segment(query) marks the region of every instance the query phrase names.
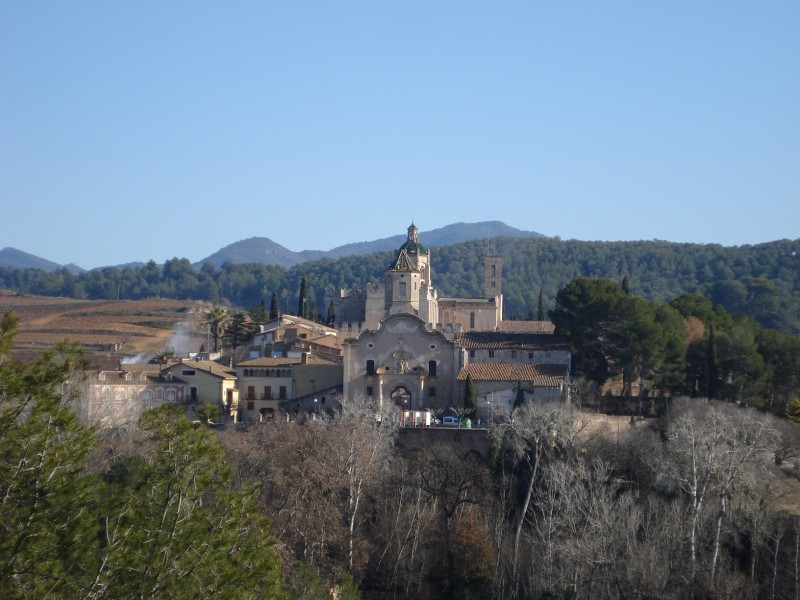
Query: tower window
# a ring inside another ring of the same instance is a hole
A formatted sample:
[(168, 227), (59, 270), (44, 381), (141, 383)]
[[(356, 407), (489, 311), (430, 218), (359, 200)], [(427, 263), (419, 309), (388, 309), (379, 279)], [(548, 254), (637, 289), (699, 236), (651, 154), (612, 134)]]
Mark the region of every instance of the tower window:
[(398, 288), (398, 292), (400, 297), (405, 297), (406, 295), (406, 283), (404, 282), (400, 282)]
[(369, 375), (374, 375), (375, 373), (375, 361), (370, 359), (366, 361), (366, 374)]
[(430, 360), (428, 364), (428, 374), (431, 376), (436, 376), (437, 374), (437, 361), (433, 360)]
[(472, 312), (470, 314), (470, 329), (474, 329), (475, 327), (475, 314), (476, 313)]

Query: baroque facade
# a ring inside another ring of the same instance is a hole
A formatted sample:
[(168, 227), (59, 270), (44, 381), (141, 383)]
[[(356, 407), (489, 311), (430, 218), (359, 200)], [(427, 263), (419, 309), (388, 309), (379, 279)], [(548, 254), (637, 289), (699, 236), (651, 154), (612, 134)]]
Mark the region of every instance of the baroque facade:
[[(524, 328), (503, 327), (502, 258), (490, 255), (484, 259), (484, 295), (480, 298), (442, 298), (431, 282), (431, 251), (420, 242), (417, 228), (412, 224), (407, 231), (407, 238), (384, 273), (384, 285), (370, 285), (364, 290), (342, 290), (334, 303), (338, 328), (349, 332), (343, 343), (343, 398), (350, 399), (361, 396), (412, 410), (448, 408), (459, 405), (467, 376), (474, 377), (467, 365), (484, 362), (501, 364), (501, 358), (513, 363), (533, 365), (554, 365), (544, 370), (553, 377), (540, 377), (542, 370), (493, 368), (489, 371), (478, 371), (489, 393), (509, 393), (520, 382), (502, 378), (504, 373), (512, 373), (514, 377), (532, 375), (525, 382), (528, 396), (539, 399), (563, 397), (568, 381), (570, 354), (564, 340), (552, 335), (527, 333)], [(495, 358), (495, 348), (503, 350)]]

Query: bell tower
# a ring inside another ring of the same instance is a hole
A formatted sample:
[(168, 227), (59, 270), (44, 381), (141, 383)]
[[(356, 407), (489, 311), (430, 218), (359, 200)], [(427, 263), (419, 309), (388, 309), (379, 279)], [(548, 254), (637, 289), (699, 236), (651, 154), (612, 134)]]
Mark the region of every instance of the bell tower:
[(492, 299), (502, 295), (502, 257), (498, 256), (489, 256), (484, 259), (484, 292), (486, 299)]

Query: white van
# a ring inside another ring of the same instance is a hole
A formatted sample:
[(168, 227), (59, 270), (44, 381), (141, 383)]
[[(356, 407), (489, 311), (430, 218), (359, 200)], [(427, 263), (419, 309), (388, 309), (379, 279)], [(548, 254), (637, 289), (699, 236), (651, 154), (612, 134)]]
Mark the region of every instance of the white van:
[(442, 426), (451, 426), (460, 427), (460, 420), (455, 416), (444, 416), (442, 419)]

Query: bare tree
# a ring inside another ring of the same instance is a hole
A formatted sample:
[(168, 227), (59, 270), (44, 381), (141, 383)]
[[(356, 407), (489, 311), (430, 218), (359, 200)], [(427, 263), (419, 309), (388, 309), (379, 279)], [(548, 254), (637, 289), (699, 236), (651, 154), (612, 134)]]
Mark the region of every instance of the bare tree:
[(549, 456), (573, 445), (577, 431), (573, 412), (569, 407), (558, 403), (543, 404), (529, 403), (514, 411), (514, 418), (508, 428), (508, 443), (515, 462), (518, 475), (526, 481), (522, 499), (517, 510), (514, 526), (513, 548), (511, 558), (511, 580), (515, 590), (519, 586), (520, 542), (535, 487), (539, 479), (544, 460)]
[(723, 523), (727, 517), (735, 483), (748, 475), (747, 467), (757, 467), (761, 453), (774, 451), (776, 437), (763, 416), (732, 406), (709, 404), (703, 407), (693, 406), (675, 420), (669, 430), (669, 446), (678, 487), (689, 499), (689, 527), (690, 569), (688, 579), (690, 594), (694, 593), (700, 560), (699, 554), (700, 528), (706, 510), (713, 510), (711, 532), (712, 553), (708, 565), (708, 585), (711, 590), (715, 588), (720, 554)]

